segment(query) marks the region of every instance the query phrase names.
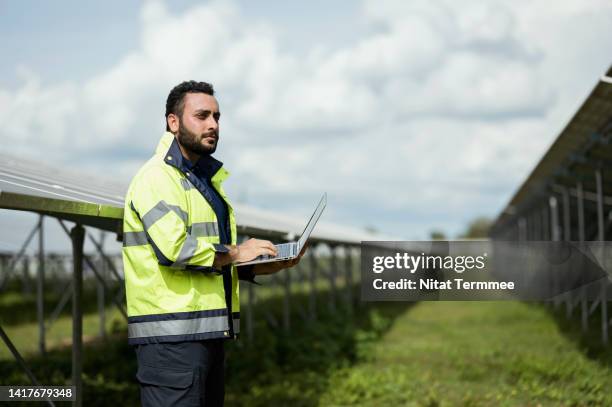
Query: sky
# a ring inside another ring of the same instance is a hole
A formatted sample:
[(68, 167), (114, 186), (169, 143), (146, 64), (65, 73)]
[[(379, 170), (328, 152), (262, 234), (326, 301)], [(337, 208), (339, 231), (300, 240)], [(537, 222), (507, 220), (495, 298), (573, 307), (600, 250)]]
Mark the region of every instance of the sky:
[[(377, 0), (324, 2), (174, 1), (37, 2), (0, 1), (0, 42), (4, 63), (0, 64), (0, 145), (3, 152), (127, 184), (137, 169), (149, 158), (163, 132), (165, 100), (171, 88), (186, 79), (213, 83), (222, 113), (219, 149), (215, 155), (232, 173), (225, 186), (232, 200), (306, 218), (323, 190), (330, 196), (324, 220), (358, 228), (373, 228), (384, 234), (409, 239), (427, 239), (431, 230), (443, 230), (450, 238), (460, 234), (471, 220), (479, 216), (496, 217), (612, 62), (612, 2), (602, 0), (516, 1)], [(36, 220), (30, 215), (0, 211), (0, 249), (16, 249)]]

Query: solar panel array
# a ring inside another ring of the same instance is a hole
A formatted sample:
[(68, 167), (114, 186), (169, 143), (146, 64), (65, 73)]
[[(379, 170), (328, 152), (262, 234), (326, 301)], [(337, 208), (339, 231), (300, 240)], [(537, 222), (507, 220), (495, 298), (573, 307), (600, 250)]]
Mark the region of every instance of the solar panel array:
[[(609, 136), (612, 114), (612, 66), (598, 81), (589, 95), (567, 124), (524, 182), (519, 188), (508, 204), (496, 220), (495, 228), (500, 228), (505, 223), (511, 220), (521, 207), (527, 205), (546, 185), (551, 183), (567, 187), (575, 186), (575, 173), (584, 176), (584, 186), (587, 191), (595, 189), (595, 184), (591, 168), (583, 169), (580, 160), (587, 156), (591, 160), (612, 162), (612, 146), (606, 143), (600, 143), (601, 139)], [(607, 197), (612, 196), (612, 188), (605, 187), (604, 193)]]
[[(59, 169), (37, 161), (19, 158), (5, 154), (0, 154), (0, 208), (37, 212), (51, 216), (114, 232), (120, 233), (123, 214), (124, 195), (127, 189), (127, 185), (84, 174), (76, 170)], [(292, 239), (300, 235), (311, 213), (304, 214), (304, 218), (300, 219), (239, 204), (235, 204), (239, 232), (245, 235), (285, 239)], [(356, 244), (363, 240), (377, 240), (377, 236), (355, 228), (344, 227), (320, 221), (311, 239), (332, 243)]]

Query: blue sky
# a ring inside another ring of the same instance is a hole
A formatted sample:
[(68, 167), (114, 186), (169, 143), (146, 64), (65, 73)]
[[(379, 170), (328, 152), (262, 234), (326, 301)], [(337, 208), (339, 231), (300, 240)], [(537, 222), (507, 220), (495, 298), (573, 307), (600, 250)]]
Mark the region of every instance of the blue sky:
[[(455, 237), (476, 215), (496, 216), (612, 61), (612, 5), (607, 1), (420, 1), (254, 2), (244, 0), (205, 2), (183, 1), (111, 2), (0, 2), (0, 43), (5, 63), (0, 65), (0, 108), (2, 151), (107, 176), (123, 184), (150, 155), (163, 131), (163, 109), (168, 90), (183, 79), (208, 80), (215, 85), (223, 114), (219, 157), (233, 173), (226, 187), (235, 201), (303, 216), (324, 189), (331, 195), (327, 221), (358, 227), (371, 226), (386, 234), (424, 240), (432, 229), (441, 229)], [(1, 211), (0, 247), (14, 239), (5, 232), (28, 222), (30, 218)]]

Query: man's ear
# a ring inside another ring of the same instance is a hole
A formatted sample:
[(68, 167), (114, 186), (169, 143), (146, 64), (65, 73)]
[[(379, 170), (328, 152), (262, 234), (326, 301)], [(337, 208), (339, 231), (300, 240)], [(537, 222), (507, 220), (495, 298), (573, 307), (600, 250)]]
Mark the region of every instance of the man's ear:
[(170, 132), (175, 133), (177, 133), (179, 129), (179, 121), (178, 116), (172, 113), (170, 113), (167, 117), (167, 123), (170, 129)]

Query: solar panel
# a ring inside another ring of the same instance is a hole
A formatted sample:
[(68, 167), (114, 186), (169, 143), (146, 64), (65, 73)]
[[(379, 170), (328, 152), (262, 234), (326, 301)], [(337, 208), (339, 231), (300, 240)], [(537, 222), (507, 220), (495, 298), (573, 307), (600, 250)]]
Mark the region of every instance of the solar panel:
[[(543, 156), (527, 178), (518, 189), (496, 221), (496, 225), (502, 224), (506, 218), (510, 218), (519, 206), (525, 203), (531, 195), (549, 180), (559, 177), (558, 170), (564, 167), (571, 155), (577, 153), (586, 145), (592, 142), (594, 137), (612, 120), (612, 66), (605, 75), (601, 77), (589, 95), (548, 150)], [(594, 150), (601, 150), (601, 154), (605, 154), (605, 147), (596, 145)]]
[[(36, 161), (18, 158), (5, 154), (0, 154), (0, 208), (28, 211), (36, 212), (121, 234), (124, 198), (128, 186), (78, 172), (59, 169)], [(304, 227), (307, 214), (301, 219), (263, 210), (240, 204), (235, 204), (238, 232), (255, 237), (291, 239), (300, 234)], [(377, 236), (355, 228), (344, 227), (327, 223), (320, 223), (312, 237), (313, 239), (333, 243), (350, 243), (357, 244), (363, 240), (377, 240)]]
[(63, 199), (105, 205), (123, 206), (123, 199), (126, 187), (119, 184), (114, 184), (102, 179), (87, 175), (72, 173), (30, 160), (19, 159), (5, 154), (0, 154), (0, 190), (58, 199)]

